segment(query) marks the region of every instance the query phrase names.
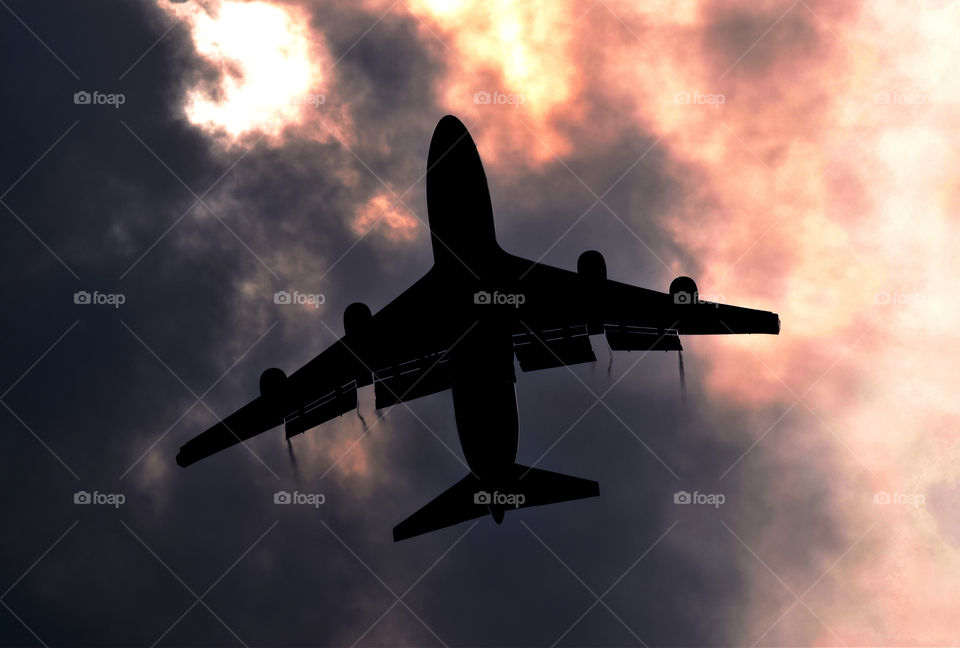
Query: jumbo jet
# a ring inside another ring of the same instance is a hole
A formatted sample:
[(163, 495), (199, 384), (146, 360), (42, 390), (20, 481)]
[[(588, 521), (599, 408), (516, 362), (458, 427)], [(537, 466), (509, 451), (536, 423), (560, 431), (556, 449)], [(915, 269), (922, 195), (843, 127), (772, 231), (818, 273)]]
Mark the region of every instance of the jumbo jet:
[(457, 429), (469, 474), (392, 529), (396, 542), (489, 514), (499, 525), (509, 510), (599, 496), (598, 482), (517, 464), (518, 436), (515, 360), (527, 372), (596, 361), (589, 336), (603, 334), (613, 351), (682, 351), (680, 335), (779, 333), (781, 323), (776, 313), (699, 300), (696, 283), (687, 276), (674, 279), (665, 293), (610, 280), (602, 254), (588, 249), (579, 256), (574, 272), (517, 257), (503, 250), (496, 240), (491, 200), (478, 149), (461, 120), (447, 115), (438, 122), (429, 147), (426, 178), (428, 216), (434, 263), (428, 272), (375, 315), (365, 303), (351, 303), (343, 313), (344, 336), (290, 376), (277, 368), (266, 369), (259, 378), (259, 397), (183, 445), (175, 460), (183, 467), (283, 424), (287, 440), (358, 407), (358, 389), (373, 384), (376, 410), (450, 389)]

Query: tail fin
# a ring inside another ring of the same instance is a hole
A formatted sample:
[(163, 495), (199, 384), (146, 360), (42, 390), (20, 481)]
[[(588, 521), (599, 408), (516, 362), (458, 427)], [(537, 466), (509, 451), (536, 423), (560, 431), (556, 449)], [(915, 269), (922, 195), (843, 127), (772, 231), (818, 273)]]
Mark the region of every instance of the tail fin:
[(598, 496), (599, 484), (595, 481), (515, 464), (510, 478), (494, 486), (484, 483), (472, 474), (468, 475), (395, 527), (393, 531), (394, 541), (400, 541), (486, 515), (490, 513), (499, 524), (507, 510), (555, 503)]

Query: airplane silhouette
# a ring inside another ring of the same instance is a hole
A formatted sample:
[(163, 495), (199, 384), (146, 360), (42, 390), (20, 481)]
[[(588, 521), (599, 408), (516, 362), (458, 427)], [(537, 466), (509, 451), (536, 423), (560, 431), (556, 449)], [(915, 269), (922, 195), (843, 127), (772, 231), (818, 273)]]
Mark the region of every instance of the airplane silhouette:
[(377, 410), (450, 388), (458, 433), (469, 474), (393, 529), (395, 542), (489, 514), (500, 524), (507, 510), (599, 496), (598, 482), (517, 464), (518, 418), (514, 356), (524, 372), (596, 361), (588, 336), (603, 333), (612, 350), (681, 351), (680, 334), (779, 334), (780, 320), (776, 313), (701, 301), (695, 281), (686, 276), (674, 279), (665, 293), (608, 280), (603, 255), (593, 250), (581, 253), (574, 273), (506, 253), (497, 243), (488, 186), (477, 148), (463, 123), (449, 114), (439, 121), (430, 144), (426, 177), (428, 214), (434, 260), (433, 268), (375, 315), (364, 303), (349, 304), (343, 315), (345, 335), (289, 377), (279, 368), (266, 369), (259, 378), (260, 396), (182, 446), (176, 460), (183, 467), (282, 424), (288, 439), (358, 407), (357, 389), (373, 384)]

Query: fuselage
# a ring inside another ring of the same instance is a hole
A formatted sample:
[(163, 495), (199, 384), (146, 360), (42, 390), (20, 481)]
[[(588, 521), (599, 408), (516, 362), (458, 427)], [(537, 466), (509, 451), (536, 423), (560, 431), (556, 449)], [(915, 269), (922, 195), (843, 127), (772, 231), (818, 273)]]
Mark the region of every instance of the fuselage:
[(458, 433), (465, 458), (472, 472), (491, 485), (507, 479), (516, 460), (518, 443), (518, 414), (511, 332), (502, 319), (494, 316), (482, 318), (474, 323), (451, 353), (451, 390)]
[(518, 443), (518, 417), (512, 335), (517, 310), (508, 305), (491, 303), (484, 298), (504, 290), (504, 262), (508, 255), (496, 243), (491, 201), (486, 178), (476, 145), (462, 123), (454, 117), (444, 117), (437, 126), (429, 149), (427, 177), (427, 202), (435, 266), (432, 271), (441, 275), (451, 288), (451, 309), (460, 310), (463, 334), (451, 351), (451, 390), (458, 433), (466, 461), (472, 472), (486, 483), (494, 484), (507, 478), (515, 463)]

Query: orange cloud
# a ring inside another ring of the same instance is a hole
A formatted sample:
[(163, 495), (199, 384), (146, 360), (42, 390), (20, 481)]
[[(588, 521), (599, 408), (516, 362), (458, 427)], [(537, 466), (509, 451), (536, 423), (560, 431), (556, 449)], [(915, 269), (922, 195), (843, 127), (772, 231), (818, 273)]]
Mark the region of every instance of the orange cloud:
[(384, 192), (376, 195), (369, 199), (361, 208), (351, 224), (353, 231), (359, 235), (364, 235), (371, 230), (380, 227), (381, 231), (391, 240), (403, 242), (413, 240), (422, 226), (420, 222), (402, 205), (397, 202), (397, 197), (392, 194)]
[[(666, 220), (677, 241), (702, 261), (700, 287), (781, 312), (784, 333), (777, 339), (726, 340), (704, 349), (711, 368), (706, 380), (714, 397), (755, 407), (804, 399), (801, 419), (780, 426), (825, 439), (788, 459), (834, 488), (835, 513), (848, 546), (879, 519), (877, 534), (833, 567), (833, 585), (814, 589), (806, 600), (824, 625), (803, 611), (786, 616), (763, 641), (804, 641), (812, 625), (815, 643), (953, 642), (956, 628), (939, 602), (960, 596), (960, 561), (940, 533), (937, 513), (928, 508), (875, 504), (871, 493), (886, 492), (922, 496), (937, 484), (954, 481), (959, 408), (954, 404), (957, 376), (944, 365), (944, 353), (956, 346), (960, 321), (948, 288), (959, 275), (953, 260), (960, 238), (955, 218), (958, 121), (941, 102), (955, 100), (960, 84), (946, 72), (943, 52), (957, 49), (941, 25), (957, 7), (880, 2), (862, 4), (855, 13), (831, 3), (704, 4), (695, 22), (674, 21), (667, 11), (651, 22), (650, 31), (685, 34), (683, 44), (663, 45), (647, 57), (648, 71), (635, 75), (635, 114), (656, 133), (670, 132), (665, 143), (673, 156), (695, 164), (712, 209), (682, 204)], [(782, 552), (778, 534), (758, 534), (747, 540), (761, 557)], [(741, 639), (753, 643), (773, 620), (757, 607)], [(808, 584), (840, 558), (838, 553), (811, 567)], [(626, 40), (623, 61), (647, 50)], [(755, 588), (770, 580), (770, 573), (757, 565)], [(789, 529), (789, 515), (766, 523)], [(760, 443), (776, 445), (783, 439), (774, 433)]]

